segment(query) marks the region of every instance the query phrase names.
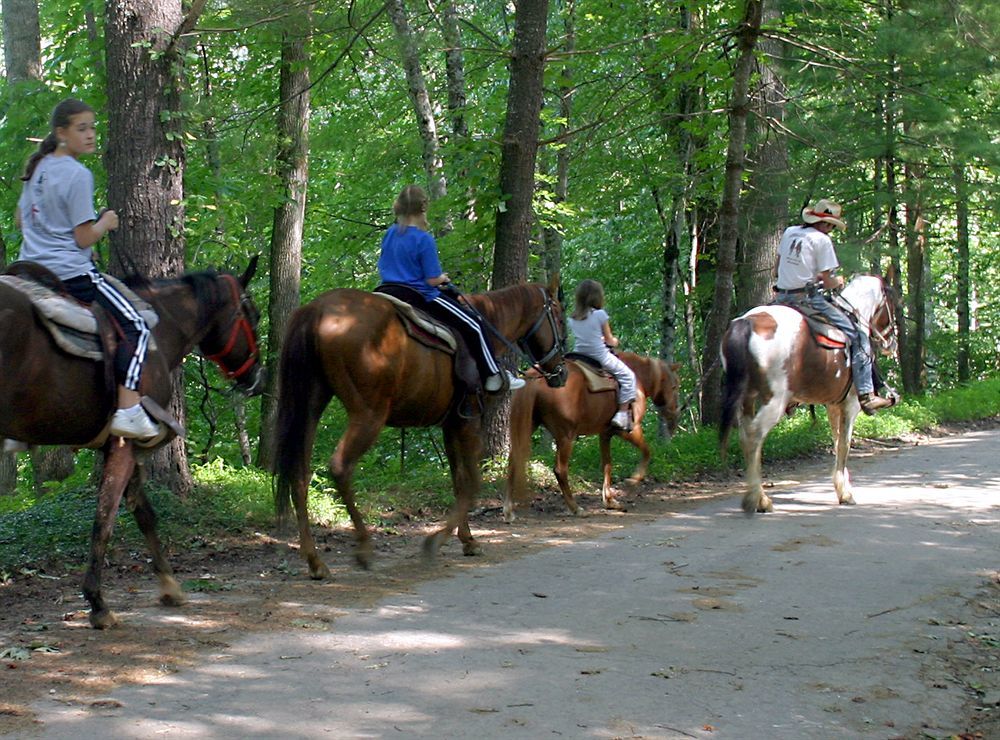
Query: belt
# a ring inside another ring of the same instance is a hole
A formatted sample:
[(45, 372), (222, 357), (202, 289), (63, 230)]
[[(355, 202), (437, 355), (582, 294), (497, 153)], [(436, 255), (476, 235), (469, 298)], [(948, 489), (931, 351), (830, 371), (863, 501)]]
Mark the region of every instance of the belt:
[(776, 292), (786, 294), (795, 294), (802, 293), (806, 292), (809, 288), (803, 287), (792, 289), (783, 289), (775, 287)]

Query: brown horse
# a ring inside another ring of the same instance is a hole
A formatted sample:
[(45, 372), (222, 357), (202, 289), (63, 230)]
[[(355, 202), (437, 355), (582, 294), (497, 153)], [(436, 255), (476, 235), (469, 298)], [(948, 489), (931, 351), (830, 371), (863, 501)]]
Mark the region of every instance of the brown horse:
[(569, 484), (568, 468), (575, 440), (583, 435), (599, 435), (603, 474), (602, 497), (606, 509), (621, 509), (621, 504), (611, 495), (611, 439), (617, 435), (641, 450), (642, 458), (629, 480), (635, 484), (645, 479), (650, 457), (650, 449), (644, 438), (641, 422), (646, 410), (647, 399), (655, 405), (672, 434), (676, 428), (678, 415), (678, 364), (669, 364), (662, 360), (640, 356), (630, 352), (621, 352), (618, 357), (636, 373), (638, 396), (633, 405), (633, 427), (629, 432), (610, 426), (610, 420), (618, 406), (614, 389), (596, 392), (590, 391), (586, 378), (576, 361), (567, 361), (568, 377), (565, 387), (550, 388), (533, 381), (514, 394), (511, 409), (511, 447), (508, 471), (508, 482), (504, 500), (504, 515), (507, 522), (514, 519), (514, 502), (527, 498), (525, 468), (530, 455), (532, 434), (540, 424), (550, 432), (556, 442), (555, 474), (567, 507), (575, 515), (580, 511)]
[[(276, 461), (276, 506), (282, 517), (294, 498), (300, 537), (300, 550), (314, 580), (329, 577), (329, 570), (317, 554), (308, 521), (307, 492), (311, 471), (310, 460), (319, 418), (333, 396), (338, 396), (348, 414), (348, 425), (327, 465), (356, 530), (356, 562), (367, 568), (373, 555), (370, 536), (355, 502), (352, 480), (355, 466), (385, 426), (404, 427), (442, 426), (456, 502), (443, 527), (425, 539), (424, 554), (432, 556), (455, 528), (467, 556), (479, 550), (469, 528), (468, 513), (480, 489), (481, 417), (458, 413), (451, 356), (420, 344), (408, 335), (393, 306), (385, 297), (357, 290), (341, 289), (324, 293), (294, 313), (287, 329), (280, 365)], [(555, 279), (548, 287), (531, 283), (464, 297), (502, 336), (515, 339), (550, 385), (564, 383), (562, 312), (557, 297), (558, 283)]]
[[(183, 603), (184, 597), (164, 556), (155, 529), (155, 515), (142, 490), (142, 474), (132, 442), (107, 436), (107, 428), (115, 406), (115, 384), (106, 363), (73, 356), (58, 348), (25, 294), (0, 281), (0, 438), (12, 438), (30, 444), (104, 448), (105, 459), (92, 538), (89, 565), (83, 584), (83, 594), (91, 606), (90, 621), (95, 628), (108, 628), (118, 621), (106, 605), (101, 592), (101, 577), (107, 545), (123, 493), (148, 544), (160, 586), (160, 601), (167, 606)], [(262, 368), (258, 363), (256, 325), (259, 315), (245, 289), (256, 268), (256, 257), (241, 277), (211, 272), (188, 273), (179, 278), (131, 284), (134, 291), (154, 308), (160, 319), (152, 331), (156, 347), (147, 355), (140, 391), (166, 409), (171, 389), (169, 374), (197, 346), (246, 392), (259, 393), (262, 387)]]
[[(770, 305), (755, 308), (731, 322), (722, 340), (721, 355), (725, 374), (720, 442), (721, 455), (725, 457), (730, 429), (738, 420), (741, 446), (746, 467), (747, 487), (741, 506), (749, 514), (773, 511), (772, 501), (762, 490), (761, 453), (766, 435), (788, 410), (799, 404), (825, 405), (834, 440), (835, 458), (833, 481), (840, 504), (854, 504), (849, 474), (846, 465), (855, 420), (860, 408), (845, 350), (822, 348), (813, 338), (802, 314), (790, 306)], [(841, 297), (855, 312), (860, 329), (869, 331), (872, 343), (888, 356), (896, 352), (894, 303), (887, 283), (877, 276), (859, 275), (844, 288)]]

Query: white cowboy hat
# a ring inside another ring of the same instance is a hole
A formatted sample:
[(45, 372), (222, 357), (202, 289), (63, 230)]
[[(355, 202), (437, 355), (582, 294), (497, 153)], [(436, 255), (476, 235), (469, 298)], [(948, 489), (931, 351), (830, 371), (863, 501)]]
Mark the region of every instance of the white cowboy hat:
[(830, 223), (841, 229), (847, 229), (846, 223), (840, 218), (842, 211), (841, 205), (827, 199), (820, 199), (813, 206), (803, 209), (802, 214), (803, 221), (808, 224), (813, 224), (819, 222), (825, 222)]

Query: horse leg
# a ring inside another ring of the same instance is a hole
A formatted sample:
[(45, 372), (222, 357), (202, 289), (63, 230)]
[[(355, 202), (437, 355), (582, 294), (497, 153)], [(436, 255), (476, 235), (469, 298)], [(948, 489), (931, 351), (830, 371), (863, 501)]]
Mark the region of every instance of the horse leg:
[(637, 448), (641, 454), (641, 459), (635, 470), (628, 479), (628, 483), (635, 484), (641, 483), (644, 480), (647, 473), (651, 457), (651, 452), (649, 446), (646, 442), (641, 427), (637, 424), (631, 432), (622, 436), (627, 441)]
[[(374, 443), (384, 425), (384, 415), (380, 418), (370, 414), (351, 414), (348, 425), (329, 461), (329, 469), (336, 483), (337, 490), (348, 512), (355, 531), (355, 560), (364, 569), (370, 568), (373, 555), (373, 546), (365, 521), (356, 504), (353, 487), (353, 475), (357, 462)], [(310, 535), (309, 540), (310, 554), (318, 560)], [(303, 556), (306, 557), (306, 543), (303, 539)]]
[(568, 475), (569, 463), (575, 441), (572, 435), (556, 437), (556, 449), (554, 473), (563, 496), (566, 506), (573, 515), (579, 515), (583, 513), (575, 499), (569, 483)]
[[(847, 460), (850, 450), (850, 444), (855, 420), (860, 407), (854, 395), (849, 393), (849, 398), (840, 404), (827, 405), (827, 409), (835, 448), (835, 460), (833, 472), (833, 483), (840, 505), (851, 505), (855, 504), (849, 472), (847, 468)], [(847, 407), (853, 403), (854, 408)]]
[(612, 435), (607, 433), (602, 433), (599, 438), (599, 442), (603, 476), (602, 487), (602, 500), (605, 508), (611, 510), (621, 510), (625, 507), (612, 495), (611, 488), (612, 462), (610, 451), (611, 439)]
[(122, 495), (135, 471), (135, 460), (131, 442), (116, 439), (106, 446), (106, 456), (92, 533), (89, 565), (83, 581), (83, 594), (91, 607), (89, 621), (94, 629), (104, 629), (116, 626), (118, 619), (105, 603), (101, 590), (101, 579), (107, 544), (113, 530)]
[(748, 514), (759, 512), (765, 513), (773, 511), (773, 504), (770, 497), (764, 493), (762, 478), (762, 448), (767, 435), (783, 414), (786, 406), (786, 399), (780, 395), (775, 395), (767, 403), (762, 405), (751, 419), (749, 414), (744, 413), (740, 422), (740, 440), (746, 466), (747, 490), (742, 501), (742, 509)]
[(449, 514), (444, 525), (425, 539), (423, 550), (425, 558), (432, 559), (451, 532), (457, 529), (457, 535), (463, 546), (463, 554), (467, 556), (481, 555), (481, 549), (471, 532), (468, 520), (468, 514), (481, 486), (479, 463), (480, 455), (480, 433), (478, 421), (462, 420), (448, 423), (443, 427), (445, 447), (450, 467), (455, 504)]
[(143, 490), (146, 477), (144, 466), (139, 465), (132, 477), (125, 491), (126, 505), (132, 513), (145, 539), (152, 558), (153, 569), (159, 582), (160, 590), (160, 603), (165, 606), (180, 606), (186, 602), (186, 597), (173, 575), (172, 569), (163, 553), (156, 529), (157, 517)]

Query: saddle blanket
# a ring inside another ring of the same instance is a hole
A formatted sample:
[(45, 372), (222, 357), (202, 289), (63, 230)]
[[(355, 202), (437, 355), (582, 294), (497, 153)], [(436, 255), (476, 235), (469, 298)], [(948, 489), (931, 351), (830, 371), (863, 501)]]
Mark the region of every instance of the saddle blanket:
[[(38, 283), (11, 275), (0, 275), (0, 282), (24, 294), (34, 306), (43, 324), (49, 331), (57, 345), (69, 354), (97, 361), (104, 359), (96, 317), (89, 308)], [(105, 279), (127, 298), (145, 320), (151, 330), (158, 322), (158, 317), (152, 307), (119, 280), (109, 275), (104, 275)], [(149, 345), (150, 350), (155, 349), (155, 343), (151, 335)]]

